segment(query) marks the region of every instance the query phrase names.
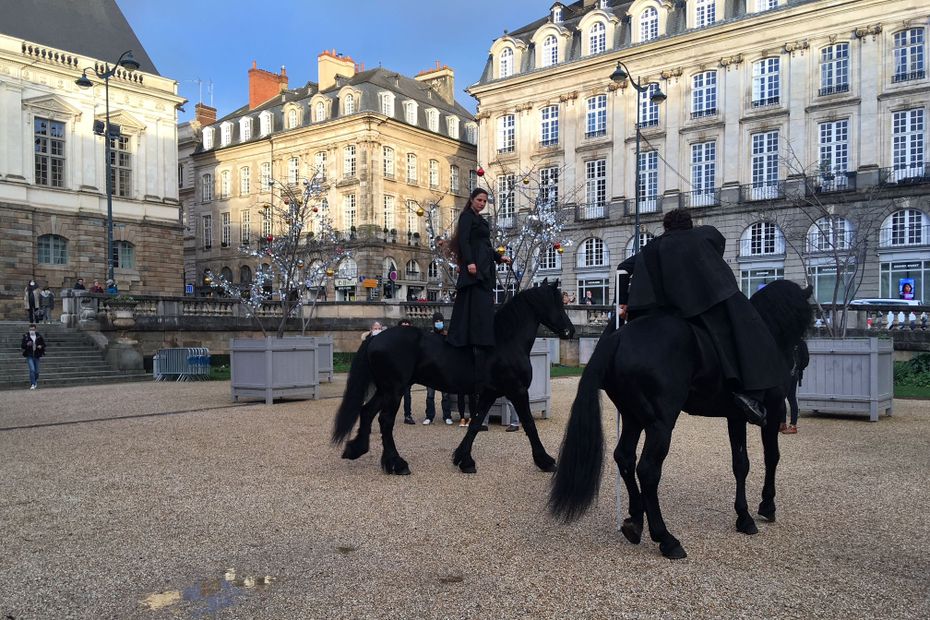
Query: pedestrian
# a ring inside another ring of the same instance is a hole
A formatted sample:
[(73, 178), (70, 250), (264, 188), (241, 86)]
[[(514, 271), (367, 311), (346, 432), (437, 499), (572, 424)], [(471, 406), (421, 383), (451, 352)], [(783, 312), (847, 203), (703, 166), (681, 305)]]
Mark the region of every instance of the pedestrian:
[(90, 290), (91, 293), (99, 294), (103, 294), (104, 293), (104, 289), (103, 288), (99, 282), (99, 280), (94, 280), (94, 282)]
[(55, 296), (46, 283), (39, 295), (39, 306), (45, 323), (52, 323), (52, 315), (54, 307)]
[(503, 406), (510, 409), (509, 421), (508, 426), (505, 430), (507, 432), (516, 432), (520, 430), (520, 421), (515, 408), (513, 404), (506, 398)]
[(106, 282), (106, 294), (110, 295), (114, 295), (114, 296), (119, 294), (117, 283), (112, 279), (108, 279)]
[(39, 376), (39, 359), (46, 353), (46, 345), (43, 336), (38, 333), (36, 325), (33, 323), (29, 325), (29, 331), (23, 335), (21, 344), (22, 354), (26, 359), (29, 371), (31, 390), (36, 390)]
[[(435, 389), (428, 387), (426, 389), (426, 413), (423, 425), (431, 425), (435, 417)], [(440, 404), (444, 421), (446, 425), (452, 425), (451, 402), (451, 395), (443, 392), (441, 396)], [(443, 338), (447, 335), (443, 313), (435, 312), (432, 317), (433, 325), (433, 333)]]
[(796, 434), (799, 409), (797, 398), (797, 388), (802, 384), (803, 372), (809, 364), (809, 352), (806, 341), (802, 340), (795, 348), (793, 354), (794, 365), (790, 377), (787, 395), (790, 411), (790, 423), (786, 424), (787, 420), (784, 417), (779, 429), (782, 434)]
[(582, 304), (585, 305), (593, 305), (594, 303), (593, 297), (593, 293), (591, 290), (587, 290), (585, 293)]
[(569, 305), (570, 301), (570, 297), (568, 293), (569, 292), (563, 292), (562, 295), (562, 300), (563, 306), (565, 306)]
[(38, 289), (34, 280), (30, 280), (24, 290), (24, 310), (26, 311), (29, 323), (34, 323), (36, 320), (35, 316), (39, 306)]
[(86, 290), (85, 284), (83, 278), (77, 278), (77, 279), (73, 287), (73, 290)]

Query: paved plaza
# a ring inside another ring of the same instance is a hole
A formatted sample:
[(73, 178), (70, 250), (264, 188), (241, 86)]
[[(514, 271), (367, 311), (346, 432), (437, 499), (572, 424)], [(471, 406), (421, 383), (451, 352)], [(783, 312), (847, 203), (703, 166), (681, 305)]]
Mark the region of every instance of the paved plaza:
[[(5, 619), (116, 618), (921, 618), (930, 617), (930, 491), (930, 402), (897, 400), (894, 416), (875, 423), (837, 417), (801, 418), (799, 435), (783, 437), (776, 524), (761, 524), (754, 538), (736, 533), (729, 451), (723, 421), (684, 417), (677, 429), (661, 486), (666, 521), (690, 554), (686, 561), (666, 561), (652, 542), (631, 546), (614, 528), (614, 468), (608, 468), (597, 507), (573, 526), (557, 524), (543, 511), (550, 478), (533, 467), (525, 436), (496, 426), (476, 440), (477, 475), (462, 475), (449, 460), (463, 432), (458, 426), (396, 426), (397, 445), (414, 472), (409, 477), (388, 477), (379, 470), (380, 442), (375, 434), (372, 453), (355, 462), (343, 461), (328, 439), (341, 385), (330, 386), (322, 401), (234, 404), (226, 382), (150, 383), (5, 392), (0, 407), (0, 450), (4, 473), (0, 486), (0, 617)], [(553, 380), (553, 417), (539, 423), (542, 440), (555, 456), (578, 379)], [(761, 446), (756, 432), (751, 434), (750, 506), (758, 505), (761, 482)], [(422, 420), (424, 392), (414, 392), (415, 414)], [(605, 426), (613, 448), (613, 419), (605, 413)]]

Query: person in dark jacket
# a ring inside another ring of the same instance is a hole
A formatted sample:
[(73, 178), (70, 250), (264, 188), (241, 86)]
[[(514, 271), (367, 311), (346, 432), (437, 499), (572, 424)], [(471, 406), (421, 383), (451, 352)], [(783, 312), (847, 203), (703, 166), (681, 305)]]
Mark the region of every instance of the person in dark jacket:
[(621, 318), (628, 314), (634, 321), (636, 316), (657, 309), (669, 311), (703, 326), (710, 336), (720, 361), (727, 384), (750, 423), (761, 425), (765, 423), (765, 410), (761, 401), (766, 390), (780, 384), (786, 371), (774, 340), (756, 310), (741, 292), (732, 271), (723, 258), (726, 240), (718, 230), (710, 226), (693, 227), (690, 213), (685, 209), (676, 209), (666, 214), (663, 223), (665, 232), (651, 241), (637, 254), (623, 262), (618, 268), (620, 279), (618, 294)]
[[(436, 410), (435, 405), (435, 390), (427, 386), (426, 391), (426, 412), (423, 424), (428, 425), (432, 424), (435, 417)], [(446, 425), (452, 425), (451, 400), (451, 394), (447, 393), (441, 393), (440, 405), (444, 421)], [(447, 333), (444, 316), (441, 312), (435, 312), (432, 317), (434, 334), (444, 337)]]
[(39, 294), (39, 303), (42, 316), (42, 321), (46, 323), (51, 323), (53, 318), (52, 315), (54, 308), (55, 296), (47, 284)]
[(86, 290), (86, 289), (83, 278), (77, 278), (77, 279), (73, 287), (73, 290)]
[[(803, 376), (803, 372), (809, 364), (809, 351), (806, 341), (802, 340), (795, 348), (794, 353), (794, 364), (789, 382), (787, 395), (790, 411), (790, 424), (786, 424), (787, 420), (783, 418), (779, 431), (784, 434), (796, 434), (799, 409), (797, 398), (797, 388), (802, 384)], [(789, 413), (786, 410), (785, 415)]]
[(500, 255), (492, 246), (490, 239), (490, 225), (480, 214), (487, 205), (488, 194), (485, 189), (477, 188), (472, 192), (459, 218), (455, 233), (450, 241), (450, 248), (457, 258), (459, 269), (451, 323), (447, 340), (452, 345), (458, 347), (472, 346), (475, 360), (476, 380), (476, 394), (486, 382), (486, 373), (484, 368), (485, 350), (495, 345), (494, 330), (494, 304), (493, 291), (496, 279), (496, 264), (511, 262), (509, 257)]
[(26, 311), (29, 323), (34, 323), (36, 320), (35, 316), (39, 306), (39, 292), (35, 280), (30, 280), (25, 288), (24, 295), (24, 310)]
[(46, 348), (44, 338), (37, 331), (36, 324), (30, 324), (28, 333), (24, 334), (21, 343), (22, 355), (26, 358), (30, 376), (31, 390), (36, 390), (39, 376), (39, 359), (45, 354)]

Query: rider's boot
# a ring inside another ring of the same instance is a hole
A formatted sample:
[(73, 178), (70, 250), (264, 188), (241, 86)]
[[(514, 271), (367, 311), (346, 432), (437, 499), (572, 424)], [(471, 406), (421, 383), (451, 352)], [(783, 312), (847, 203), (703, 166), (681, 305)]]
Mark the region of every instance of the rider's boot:
[(763, 392), (734, 392), (734, 400), (744, 414), (748, 422), (760, 426), (764, 426), (766, 421), (766, 409), (761, 401)]

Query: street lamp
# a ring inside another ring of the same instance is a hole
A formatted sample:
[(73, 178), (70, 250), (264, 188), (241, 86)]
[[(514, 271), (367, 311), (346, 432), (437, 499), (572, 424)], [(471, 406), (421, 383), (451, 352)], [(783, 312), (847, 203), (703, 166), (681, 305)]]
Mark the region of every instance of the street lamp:
[[(636, 171), (635, 180), (634, 229), (634, 254), (640, 251), (640, 210), (641, 188), (640, 178), (641, 172), (640, 160), (641, 144), (641, 128), (642, 122), (641, 117), (642, 107), (637, 97), (636, 108), (637, 112), (635, 158)], [(642, 79), (636, 80), (632, 78), (629, 71), (622, 61), (618, 61), (617, 66), (609, 78), (618, 85), (628, 81), (639, 94), (649, 90), (649, 83), (644, 84)], [(658, 88), (650, 97), (651, 103), (660, 104), (668, 97)]]
[(95, 121), (94, 126), (94, 133), (105, 138), (106, 193), (107, 201), (107, 278), (115, 282), (114, 273), (113, 246), (112, 182), (111, 139), (115, 138), (120, 136), (120, 127), (116, 125), (111, 126), (109, 110), (109, 80), (120, 67), (130, 73), (139, 69), (140, 65), (134, 58), (131, 50), (123, 53), (113, 66), (102, 72), (95, 66), (84, 69), (80, 78), (75, 81), (76, 85), (82, 88), (89, 88), (94, 85), (86, 75), (89, 69), (100, 79), (104, 81), (105, 89), (105, 103), (106, 109), (105, 126)]

